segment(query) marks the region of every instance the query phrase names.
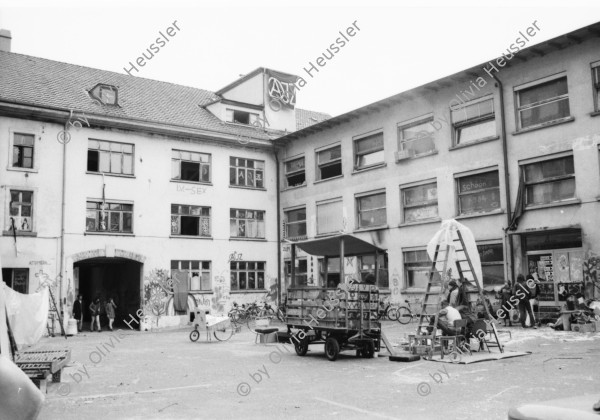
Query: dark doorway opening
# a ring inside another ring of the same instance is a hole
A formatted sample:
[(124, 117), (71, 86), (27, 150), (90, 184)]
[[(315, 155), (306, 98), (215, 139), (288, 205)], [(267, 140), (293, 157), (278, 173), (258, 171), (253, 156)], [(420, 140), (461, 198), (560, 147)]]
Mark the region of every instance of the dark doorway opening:
[[(131, 321), (133, 316), (138, 321), (136, 313), (141, 306), (140, 304), (142, 273), (142, 263), (122, 258), (94, 258), (75, 263), (73, 268), (78, 270), (79, 286), (79, 294), (83, 295), (84, 307), (84, 331), (89, 330), (91, 319), (89, 304), (98, 297), (103, 305), (112, 297), (116, 305), (113, 328), (129, 328), (125, 321), (134, 329), (139, 329), (139, 324)], [(105, 309), (100, 316), (101, 325), (104, 331), (108, 328), (108, 320)]]

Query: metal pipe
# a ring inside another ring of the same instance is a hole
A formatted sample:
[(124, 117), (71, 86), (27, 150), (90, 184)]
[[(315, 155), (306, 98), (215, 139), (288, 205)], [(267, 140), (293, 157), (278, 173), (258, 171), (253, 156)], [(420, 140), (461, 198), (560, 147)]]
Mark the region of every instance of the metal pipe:
[(510, 225), (512, 219), (511, 204), (511, 199), (509, 179), (508, 156), (508, 147), (506, 135), (506, 128), (505, 107), (503, 89), (503, 85), (499, 78), (493, 72), (491, 75), (498, 85), (500, 106), (501, 128), (501, 137), (503, 152), (504, 178), (505, 178), (505, 190), (507, 210), (506, 212), (507, 216), (507, 226), (504, 232), (510, 256), (509, 275), (511, 279), (514, 275), (514, 256), (512, 239), (508, 234), (507, 230)]
[(68, 132), (68, 126), (72, 113), (70, 110), (69, 118), (65, 124), (64, 128), (65, 134), (63, 138), (63, 143), (62, 180), (61, 203), (61, 224), (60, 247), (60, 263), (59, 265), (60, 269), (59, 274), (60, 278), (59, 287), (59, 295), (60, 309), (56, 308), (58, 311), (62, 310), (64, 306), (63, 297), (63, 282), (65, 266), (64, 267), (65, 241), (65, 232), (66, 186), (66, 157), (67, 145), (70, 134)]
[(277, 154), (275, 150), (274, 154), (276, 165), (276, 196), (277, 230), (277, 290), (277, 301), (280, 306), (282, 302), (281, 299), (283, 284), (285, 280), (285, 275), (282, 276), (282, 254), (281, 249), (282, 245), (281, 236), (281, 230), (280, 199), (280, 183), (279, 162)]

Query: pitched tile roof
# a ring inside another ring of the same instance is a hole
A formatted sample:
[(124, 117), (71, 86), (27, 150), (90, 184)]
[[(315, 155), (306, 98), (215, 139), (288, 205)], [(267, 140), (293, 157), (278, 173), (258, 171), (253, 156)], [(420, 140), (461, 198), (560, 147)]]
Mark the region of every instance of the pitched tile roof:
[(296, 125), (296, 129), (299, 130), (320, 122), (324, 121), (331, 118), (331, 115), (324, 113), (296, 108), (295, 107)]
[[(220, 98), (214, 93), (206, 90), (71, 64), (15, 53), (0, 51), (0, 101), (65, 110), (71, 109), (82, 112), (90, 116), (94, 115), (179, 126), (231, 134), (242, 134), (249, 137), (264, 139), (275, 138), (285, 134), (274, 130), (268, 133), (249, 127), (227, 124), (202, 107)], [(119, 107), (97, 105), (87, 92), (100, 83), (117, 86)], [(303, 110), (296, 110), (296, 115), (307, 119), (314, 114), (323, 116), (327, 115)]]

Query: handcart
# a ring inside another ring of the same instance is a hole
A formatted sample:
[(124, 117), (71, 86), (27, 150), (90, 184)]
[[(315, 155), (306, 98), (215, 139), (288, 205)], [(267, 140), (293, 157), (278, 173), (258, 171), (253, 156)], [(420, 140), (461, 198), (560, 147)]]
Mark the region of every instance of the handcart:
[(230, 339), (236, 330), (230, 321), (230, 318), (226, 316), (222, 317), (214, 316), (210, 315), (208, 311), (196, 308), (192, 314), (194, 315), (192, 321), (194, 329), (191, 332), (189, 337), (192, 342), (197, 342), (200, 336), (200, 331), (206, 331), (206, 340), (211, 342), (212, 338), (211, 333), (219, 341), (226, 341)]
[(61, 382), (62, 370), (70, 360), (71, 352), (69, 349), (59, 350), (42, 349), (33, 351), (25, 351), (18, 353), (15, 359), (15, 363), (44, 393), (48, 376), (52, 375), (52, 381), (56, 383)]
[[(286, 308), (286, 321), (288, 333), (298, 355), (302, 356), (306, 355), (309, 345), (324, 344), (325, 354), (330, 361), (335, 361), (341, 351), (355, 350), (358, 357), (371, 358), (381, 349), (381, 325), (377, 320), (377, 313), (379, 305), (379, 291), (376, 285), (349, 281), (340, 283), (339, 287), (292, 287), (288, 289)], [(375, 255), (375, 261), (378, 261), (378, 255), (386, 251), (351, 235), (340, 235), (321, 239), (291, 243), (292, 261), (295, 261), (296, 245), (310, 255), (319, 255), (324, 257), (323, 267), (327, 267), (327, 258), (340, 258), (340, 279), (344, 279), (344, 265), (346, 257), (362, 255)], [(295, 276), (294, 263), (291, 264), (292, 284), (295, 285)], [(379, 271), (376, 263), (375, 272), (377, 277)]]

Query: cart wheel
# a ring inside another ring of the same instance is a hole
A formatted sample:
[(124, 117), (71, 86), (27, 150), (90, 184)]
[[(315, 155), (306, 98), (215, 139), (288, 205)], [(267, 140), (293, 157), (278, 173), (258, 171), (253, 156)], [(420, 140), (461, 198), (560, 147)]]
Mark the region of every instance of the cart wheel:
[(228, 325), (230, 326), (223, 327), (219, 327), (214, 330), (213, 334), (218, 341), (225, 341), (229, 340), (232, 336), (234, 332), (234, 329), (232, 325)]
[(196, 342), (199, 338), (200, 335), (199, 332), (200, 331), (194, 330), (190, 333), (190, 339), (192, 342)]
[(363, 358), (373, 358), (375, 350), (374, 342), (370, 341), (369, 342), (365, 342), (365, 345), (362, 351), (362, 354)]
[(295, 342), (294, 344), (295, 348), (295, 350), (298, 356), (305, 356), (308, 350), (309, 340), (305, 336), (305, 338)]
[(340, 347), (338, 342), (336, 338), (331, 336), (326, 339), (325, 346), (325, 352), (327, 357), (330, 361), (334, 361), (336, 360), (338, 356), (340, 351)]

